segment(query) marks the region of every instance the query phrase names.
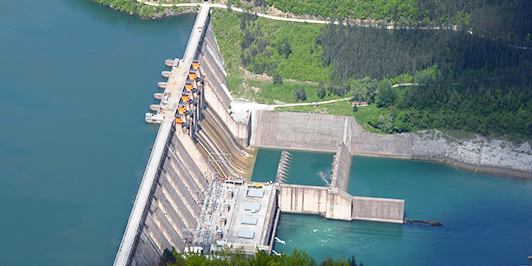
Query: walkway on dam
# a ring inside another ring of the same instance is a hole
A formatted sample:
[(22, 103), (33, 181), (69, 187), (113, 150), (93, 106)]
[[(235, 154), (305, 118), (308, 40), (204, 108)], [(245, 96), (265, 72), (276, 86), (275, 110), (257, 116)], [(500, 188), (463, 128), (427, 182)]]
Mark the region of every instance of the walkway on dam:
[(197, 50), (201, 36), (209, 14), (209, 6), (203, 6), (200, 11), (197, 17), (182, 61), (177, 67), (173, 67), (171, 75), (168, 81), (168, 85), (165, 90), (165, 93), (171, 93), (168, 102), (165, 112), (165, 117), (159, 129), (155, 143), (146, 169), (131, 213), (128, 222), (126, 229), (115, 260), (114, 265), (126, 265), (135, 244), (136, 236), (140, 229), (141, 222), (147, 206), (154, 181), (160, 168), (161, 162), (169, 137), (173, 122), (174, 117), (189, 70)]

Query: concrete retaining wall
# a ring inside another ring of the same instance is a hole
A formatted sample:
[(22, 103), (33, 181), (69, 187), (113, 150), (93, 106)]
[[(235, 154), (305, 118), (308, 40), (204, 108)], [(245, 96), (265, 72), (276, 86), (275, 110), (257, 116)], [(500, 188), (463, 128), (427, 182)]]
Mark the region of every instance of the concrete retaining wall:
[(349, 149), (351, 154), (403, 158), (444, 162), (460, 168), (477, 172), (485, 172), (506, 175), (523, 178), (532, 178), (532, 146), (527, 142), (517, 144), (502, 140), (489, 140), (483, 137), (477, 137), (466, 139), (455, 139), (445, 135), (438, 131), (428, 131), (413, 133), (382, 135), (363, 131), (352, 117), (337, 116), (321, 114), (299, 113), (263, 111), (254, 111), (252, 117), (252, 134), (250, 146), (286, 149), (314, 150), (323, 151), (337, 151), (336, 141), (343, 141)]
[(283, 212), (319, 215), (329, 219), (349, 220), (358, 220), (375, 221), (393, 223), (403, 223), (404, 213), (404, 200), (385, 199), (379, 198), (353, 197), (346, 192), (335, 188), (284, 184), (280, 184), (278, 198), (279, 209)]
[(278, 205), (282, 212), (300, 213), (311, 214), (316, 214), (324, 216), (327, 210), (327, 187), (320, 187), (297, 185), (279, 184), (279, 192)]
[(343, 220), (351, 220), (352, 216), (351, 210), (352, 206), (352, 196), (348, 194), (348, 193), (337, 188), (332, 188), (327, 191), (327, 195), (326, 208), (325, 218)]
[(332, 167), (332, 171), (331, 180), (330, 186), (334, 188), (335, 187), (341, 190), (345, 191), (349, 174), (351, 159), (351, 155), (349, 150), (346, 146), (343, 141), (339, 141), (337, 151), (333, 161)]
[(373, 198), (365, 197), (353, 197), (352, 206), (352, 220), (358, 220), (375, 221), (382, 222), (403, 223), (404, 215), (404, 200), (396, 199)]
[(324, 151), (335, 152), (337, 149), (337, 141), (342, 140), (349, 146), (351, 142), (353, 123), (353, 119), (348, 117), (328, 115), (311, 115), (303, 113), (279, 112), (255, 110), (252, 115), (252, 134), (250, 146), (274, 148)]

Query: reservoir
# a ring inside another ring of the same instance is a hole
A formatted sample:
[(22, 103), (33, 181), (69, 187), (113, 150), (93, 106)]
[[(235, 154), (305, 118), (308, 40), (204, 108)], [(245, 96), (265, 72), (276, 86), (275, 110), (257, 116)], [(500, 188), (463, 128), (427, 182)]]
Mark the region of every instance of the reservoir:
[(161, 71), (165, 70), (164, 61), (169, 57), (182, 57), (195, 19), (195, 14), (160, 20), (142, 20), (110, 9), (87, 0), (0, 1), (0, 238), (0, 265), (112, 265), (126, 225), (158, 128), (145, 123), (144, 116), (153, 100), (153, 93), (160, 92), (156, 83), (162, 80)]

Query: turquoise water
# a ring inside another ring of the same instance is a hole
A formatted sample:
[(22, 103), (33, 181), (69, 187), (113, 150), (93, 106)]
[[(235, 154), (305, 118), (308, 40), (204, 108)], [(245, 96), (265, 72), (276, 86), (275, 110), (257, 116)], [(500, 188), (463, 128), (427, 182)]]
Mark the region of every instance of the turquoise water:
[(444, 223), (443, 227), (433, 227), (417, 224), (398, 225), (381, 223), (330, 221), (317, 216), (288, 214), (281, 215), (277, 235), (286, 244), (276, 243), (275, 250), (291, 252), (296, 245), (318, 260), (329, 254), (334, 257), (355, 255), (358, 262), (363, 261), (365, 265), (522, 265), (528, 263), (527, 256), (532, 254), (532, 181), (466, 173), (442, 164), (404, 160), (363, 157), (353, 157), (347, 192), (354, 195), (405, 199), (405, 217), (412, 219), (434, 219)]
[(156, 21), (143, 20), (120, 13), (86, 0), (0, 1), (0, 265), (111, 265), (121, 239), (158, 127), (144, 124), (144, 115), (152, 101), (167, 57), (182, 57), (195, 18), (194, 14)]
[[(322, 179), (323, 175), (327, 181), (330, 181), (331, 169), (334, 153), (297, 151), (288, 150), (291, 155), (290, 163), (288, 165), (288, 170), (286, 174), (286, 183), (303, 185), (324, 186), (328, 184)], [(268, 149), (264, 149), (260, 148), (257, 154), (257, 157), (252, 176), (252, 180), (260, 182), (275, 181), (277, 171), (281, 153), (282, 150)]]

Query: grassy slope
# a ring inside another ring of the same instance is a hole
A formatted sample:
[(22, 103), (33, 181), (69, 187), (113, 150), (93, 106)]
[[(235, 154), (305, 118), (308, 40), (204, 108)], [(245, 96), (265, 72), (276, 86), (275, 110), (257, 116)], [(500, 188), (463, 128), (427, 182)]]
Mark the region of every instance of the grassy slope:
[[(266, 48), (266, 50), (271, 48), (273, 52), (271, 58), (266, 58), (263, 53), (256, 57), (277, 62), (277, 70), (282, 76), (284, 80), (283, 85), (274, 85), (271, 80), (247, 78), (241, 65), (241, 59), (243, 52), (240, 45), (245, 33), (240, 29), (239, 13), (216, 9), (212, 14), (212, 20), (214, 32), (227, 68), (230, 74), (227, 78), (228, 87), (235, 98), (243, 100), (253, 100), (259, 103), (275, 104), (279, 101), (287, 103), (295, 103), (294, 90), (296, 85), (304, 87), (307, 97), (306, 102), (317, 102), (345, 98), (329, 93), (321, 100), (317, 95), (317, 86), (316, 81), (329, 81), (331, 67), (322, 67), (321, 63), (322, 47), (314, 47), (314, 40), (318, 36), (323, 25), (277, 21), (258, 18), (248, 30), (253, 31), (259, 26), (265, 36), (270, 42), (270, 47), (288, 37), (292, 52), (287, 59), (277, 53), (273, 47)], [(322, 113), (349, 116), (354, 116), (358, 123), (370, 132), (382, 132), (370, 126), (367, 121), (376, 120), (379, 115), (388, 113), (387, 109), (379, 109), (374, 105), (359, 108), (358, 112), (354, 113), (350, 104), (345, 101), (320, 105), (316, 108), (311, 106), (285, 107), (275, 109), (282, 111)]]
[[(240, 45), (244, 33), (240, 28), (240, 13), (216, 9), (212, 12), (212, 20), (214, 31), (224, 60), (230, 74), (227, 79), (229, 88), (236, 98), (252, 100), (262, 103), (272, 103), (276, 101), (289, 102), (295, 102), (294, 89), (296, 85), (305, 87), (307, 98), (306, 102), (320, 101), (316, 92), (316, 81), (328, 81), (330, 67), (321, 67), (321, 48), (314, 48), (314, 41), (323, 25), (277, 21), (260, 18), (246, 27), (252, 32), (256, 32), (258, 27), (270, 44), (263, 52), (254, 57), (254, 60), (262, 60), (266, 62), (277, 62), (276, 71), (282, 75), (284, 81), (282, 85), (274, 85), (271, 80), (247, 78), (241, 66), (241, 60), (243, 52)], [(292, 52), (287, 59), (277, 53), (275, 46), (278, 42), (283, 42), (288, 37)], [(335, 95), (324, 100), (340, 98), (339, 97)], [(265, 52), (269, 50), (272, 55), (268, 57)], [(249, 49), (256, 47), (255, 42)], [(266, 73), (270, 75), (274, 73)]]
[[(304, 81), (329, 81), (329, 75), (330, 67), (321, 67), (321, 48), (314, 48), (315, 39), (323, 25), (318, 24), (296, 23), (281, 21), (274, 21), (263, 18), (259, 18), (250, 26), (246, 28), (253, 32), (259, 27), (265, 39), (269, 40), (270, 44), (266, 49), (271, 51), (272, 55), (269, 57), (263, 52), (256, 56), (259, 59), (276, 62), (278, 71), (284, 79), (292, 79)], [(232, 75), (243, 76), (238, 67), (241, 61), (242, 50), (240, 44), (244, 34), (240, 27), (239, 13), (218, 9), (213, 10), (212, 21), (221, 51), (229, 71)], [(272, 46), (280, 42), (284, 42), (287, 37), (293, 53), (286, 59), (277, 53), (276, 49)], [(313, 54), (309, 53), (312, 46)], [(275, 73), (267, 73), (272, 76)], [(255, 44), (250, 47), (251, 49)]]

